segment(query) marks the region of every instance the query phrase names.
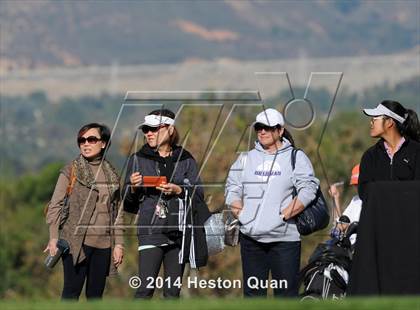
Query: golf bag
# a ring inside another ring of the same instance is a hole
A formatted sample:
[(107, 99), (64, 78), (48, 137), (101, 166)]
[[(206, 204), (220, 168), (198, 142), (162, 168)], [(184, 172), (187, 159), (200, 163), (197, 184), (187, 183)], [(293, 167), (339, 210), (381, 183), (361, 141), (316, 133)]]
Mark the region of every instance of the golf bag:
[(356, 232), (358, 222), (351, 223), (345, 233), (340, 234), (339, 238), (334, 238), (318, 245), (309, 260), (308, 265), (301, 270), (299, 280), (300, 288), (303, 284), (304, 290), (302, 294), (302, 299), (339, 299), (345, 297), (354, 249), (350, 241), (350, 236)]

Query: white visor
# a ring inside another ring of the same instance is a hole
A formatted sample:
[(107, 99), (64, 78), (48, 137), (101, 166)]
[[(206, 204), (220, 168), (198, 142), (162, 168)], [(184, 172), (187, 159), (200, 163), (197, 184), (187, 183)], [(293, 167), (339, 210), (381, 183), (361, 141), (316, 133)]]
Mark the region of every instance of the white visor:
[(381, 104), (379, 104), (376, 108), (372, 109), (365, 109), (363, 110), (366, 115), (371, 117), (382, 116), (382, 115), (390, 117), (395, 120), (402, 124), (405, 122), (405, 118), (397, 114)]
[(157, 115), (149, 115), (145, 116), (145, 121), (137, 127), (140, 128), (143, 126), (157, 127), (161, 125), (172, 125), (175, 123), (174, 119), (165, 116)]

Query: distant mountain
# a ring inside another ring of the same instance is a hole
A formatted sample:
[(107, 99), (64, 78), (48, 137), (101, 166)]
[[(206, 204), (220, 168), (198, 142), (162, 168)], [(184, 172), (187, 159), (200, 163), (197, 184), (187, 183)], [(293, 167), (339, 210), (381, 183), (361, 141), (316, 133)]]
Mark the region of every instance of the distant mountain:
[(202, 59), (231, 58), (246, 60), (292, 57), (302, 53), (309, 57), (330, 56), (350, 56), (392, 53), (412, 48), (418, 44), (417, 27), (419, 1), (344, 1), (219, 1), (4, 1), (0, 2), (0, 52), (2, 67), (34, 67), (57, 65), (90, 65), (164, 63), (195, 61)]

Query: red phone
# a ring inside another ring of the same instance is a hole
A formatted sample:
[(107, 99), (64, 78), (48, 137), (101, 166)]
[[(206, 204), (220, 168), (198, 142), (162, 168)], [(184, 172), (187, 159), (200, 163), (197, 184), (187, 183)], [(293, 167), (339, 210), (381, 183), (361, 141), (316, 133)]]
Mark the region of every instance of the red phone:
[(166, 176), (143, 176), (143, 186), (146, 187), (157, 187), (161, 185), (161, 184), (165, 184), (167, 183), (167, 179)]

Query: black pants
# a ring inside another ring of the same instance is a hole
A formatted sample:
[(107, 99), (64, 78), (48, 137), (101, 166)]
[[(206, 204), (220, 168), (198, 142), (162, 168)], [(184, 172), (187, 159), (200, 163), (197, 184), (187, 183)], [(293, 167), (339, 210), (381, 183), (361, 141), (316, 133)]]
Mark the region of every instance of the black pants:
[(107, 276), (109, 272), (111, 257), (111, 248), (104, 249), (100, 249), (84, 245), (83, 248), (86, 257), (83, 261), (75, 266), (73, 264), (73, 258), (71, 254), (67, 254), (62, 257), (64, 273), (64, 285), (62, 293), (62, 299), (78, 299), (81, 293), (84, 284), (86, 279), (86, 285), (85, 290), (87, 299), (95, 299), (102, 298)]
[[(156, 247), (139, 251), (139, 277), (141, 281), (141, 285), (137, 290), (135, 296), (137, 298), (150, 298), (153, 296), (155, 288), (163, 287), (163, 294), (165, 298), (178, 298), (180, 294), (182, 278), (185, 264), (179, 264), (179, 254), (180, 248), (176, 245), (170, 245), (168, 246)], [(158, 279), (159, 271), (163, 261), (164, 271), (163, 279)]]
[[(300, 263), (301, 242), (277, 242), (265, 243), (259, 242), (241, 233), (240, 238), (241, 255), (243, 274), (244, 297), (260, 297), (267, 296), (267, 288), (272, 286), (275, 297), (283, 296), (293, 297), (298, 295), (298, 278)], [(277, 284), (271, 284), (268, 280), (270, 270), (272, 278)]]

